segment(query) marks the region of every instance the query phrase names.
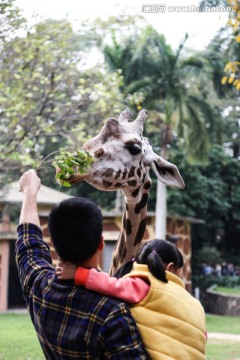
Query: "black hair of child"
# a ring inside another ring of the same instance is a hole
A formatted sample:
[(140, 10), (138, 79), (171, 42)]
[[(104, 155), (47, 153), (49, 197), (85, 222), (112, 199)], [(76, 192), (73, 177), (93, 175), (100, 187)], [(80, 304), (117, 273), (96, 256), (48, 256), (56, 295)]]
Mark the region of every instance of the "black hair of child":
[(148, 265), (149, 271), (158, 279), (164, 282), (168, 282), (166, 277), (165, 268), (169, 263), (173, 263), (176, 269), (183, 267), (183, 257), (181, 253), (175, 245), (166, 240), (159, 239), (155, 239), (146, 242), (140, 247), (137, 254), (135, 259), (133, 259), (125, 264), (120, 268), (116, 271), (115, 277), (119, 278), (122, 277), (131, 271), (133, 266), (133, 260), (140, 264)]

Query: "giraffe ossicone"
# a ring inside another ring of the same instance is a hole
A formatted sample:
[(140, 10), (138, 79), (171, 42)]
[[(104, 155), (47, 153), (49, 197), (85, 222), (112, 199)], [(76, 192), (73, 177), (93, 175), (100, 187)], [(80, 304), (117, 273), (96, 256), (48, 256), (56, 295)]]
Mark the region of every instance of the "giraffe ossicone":
[(125, 198), (126, 208), (123, 215), (122, 224), (122, 229), (114, 250), (112, 263), (110, 273), (113, 274), (115, 270), (134, 256), (143, 238), (146, 227), (147, 204), (148, 196), (151, 185), (151, 181), (149, 173), (151, 168), (156, 175), (158, 179), (166, 185), (176, 187), (181, 189), (185, 186), (182, 178), (176, 166), (154, 153), (151, 145), (148, 139), (143, 136), (143, 127), (148, 114), (146, 110), (141, 110), (135, 120), (129, 121), (131, 117), (131, 111), (127, 109), (120, 114), (119, 119), (111, 118), (106, 121), (99, 133), (95, 137), (84, 144), (83, 149), (88, 152), (95, 160), (85, 175), (77, 173), (68, 178), (69, 183), (76, 183), (82, 181), (86, 181), (94, 187), (104, 191), (115, 191), (121, 189)]

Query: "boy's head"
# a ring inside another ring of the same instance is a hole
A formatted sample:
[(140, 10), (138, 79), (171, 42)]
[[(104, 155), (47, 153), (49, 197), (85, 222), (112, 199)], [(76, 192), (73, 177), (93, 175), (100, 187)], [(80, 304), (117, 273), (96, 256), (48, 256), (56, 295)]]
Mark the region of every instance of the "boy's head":
[(53, 245), (59, 257), (64, 260), (78, 264), (90, 258), (96, 251), (101, 241), (102, 229), (102, 215), (101, 210), (97, 207), (95, 203), (87, 199), (79, 197), (63, 200), (51, 210), (49, 218), (48, 228)]

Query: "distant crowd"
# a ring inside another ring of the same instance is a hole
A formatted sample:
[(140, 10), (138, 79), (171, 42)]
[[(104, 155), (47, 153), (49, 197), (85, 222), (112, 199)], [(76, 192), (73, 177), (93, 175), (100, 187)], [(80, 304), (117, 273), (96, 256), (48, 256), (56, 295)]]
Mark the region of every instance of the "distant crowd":
[(203, 263), (202, 266), (201, 270), (202, 274), (207, 275), (226, 276), (239, 276), (240, 274), (240, 267), (235, 265), (231, 263), (227, 263), (223, 262), (222, 264), (217, 264), (213, 267), (206, 263)]

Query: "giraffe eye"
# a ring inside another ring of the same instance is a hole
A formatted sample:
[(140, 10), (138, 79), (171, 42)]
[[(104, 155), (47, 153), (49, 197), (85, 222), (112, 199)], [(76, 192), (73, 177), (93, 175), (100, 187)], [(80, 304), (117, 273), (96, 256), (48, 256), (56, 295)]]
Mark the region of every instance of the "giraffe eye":
[(141, 153), (142, 149), (141, 148), (138, 144), (129, 144), (126, 146), (128, 150), (132, 155), (136, 155), (140, 153)]

